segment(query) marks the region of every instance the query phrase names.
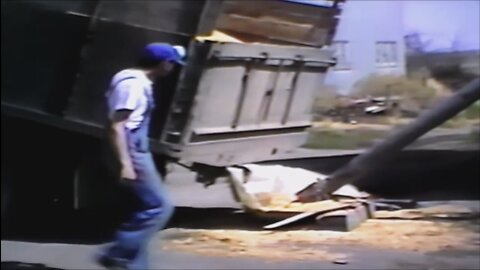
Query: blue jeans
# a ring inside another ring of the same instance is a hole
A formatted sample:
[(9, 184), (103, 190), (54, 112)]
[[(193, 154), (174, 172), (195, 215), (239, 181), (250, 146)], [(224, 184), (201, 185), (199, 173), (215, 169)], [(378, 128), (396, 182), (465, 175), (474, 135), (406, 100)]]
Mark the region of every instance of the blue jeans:
[(128, 190), (130, 190), (138, 204), (137, 208), (127, 222), (123, 223), (116, 233), (113, 244), (105, 250), (104, 255), (108, 257), (126, 261), (129, 269), (148, 269), (147, 251), (149, 243), (158, 230), (164, 228), (174, 212), (174, 207), (169, 198), (167, 193), (162, 184), (160, 176), (155, 166), (151, 152), (146, 152), (132, 151), (131, 156), (134, 168), (137, 174), (137, 180), (123, 180)]

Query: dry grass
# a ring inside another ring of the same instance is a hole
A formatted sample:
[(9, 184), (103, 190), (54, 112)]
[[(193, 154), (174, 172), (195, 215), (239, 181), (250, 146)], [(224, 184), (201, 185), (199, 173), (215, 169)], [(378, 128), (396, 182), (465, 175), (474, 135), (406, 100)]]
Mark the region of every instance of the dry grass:
[(370, 147), (376, 139), (384, 138), (388, 132), (388, 130), (383, 129), (369, 129), (353, 128), (351, 129), (315, 129), (311, 130), (308, 141), (303, 147), (317, 149), (355, 149)]
[(282, 233), (252, 231), (230, 230), (186, 230), (187, 235), (186, 238), (168, 241), (166, 245), (162, 245), (168, 250), (176, 250), (196, 253), (208, 256), (247, 257), (254, 257), (274, 260), (293, 259), (297, 259), (301, 260), (305, 259), (332, 260), (345, 257), (345, 255), (328, 251), (328, 248), (309, 247), (305, 247), (304, 243), (309, 236), (303, 235), (300, 241), (288, 241), (300, 235), (289, 235)]
[[(352, 124), (340, 122), (335, 122), (328, 118), (322, 121), (318, 121), (314, 123), (313, 127), (310, 131), (310, 135), (308, 141), (303, 147), (315, 149), (356, 149), (369, 147), (377, 140), (385, 138), (392, 129), (397, 129), (408, 124), (416, 119), (389, 117), (376, 117), (374, 123), (361, 123)], [(476, 113), (477, 107), (473, 106), (467, 110), (446, 122), (430, 132), (434, 132), (438, 129), (463, 129), (480, 125), (480, 117), (473, 117)], [(472, 133), (472, 141), (478, 142), (478, 133)]]

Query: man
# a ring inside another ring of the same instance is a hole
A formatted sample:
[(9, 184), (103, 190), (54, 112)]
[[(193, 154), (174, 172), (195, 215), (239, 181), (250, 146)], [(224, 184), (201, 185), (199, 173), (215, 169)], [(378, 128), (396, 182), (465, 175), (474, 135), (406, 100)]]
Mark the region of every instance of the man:
[(147, 256), (147, 248), (150, 240), (158, 230), (164, 227), (172, 215), (174, 208), (161, 183), (161, 177), (157, 171), (149, 149), (148, 132), (151, 113), (154, 107), (152, 88), (153, 82), (159, 77), (168, 75), (174, 68), (175, 64), (183, 64), (181, 54), (186, 51), (180, 46), (174, 47), (168, 44), (154, 43), (145, 47), (137, 67), (120, 71), (112, 79), (107, 96), (109, 111), (109, 140), (119, 163), (119, 173), (122, 181), (133, 195), (136, 202), (136, 209), (128, 221), (123, 224), (116, 233), (114, 242), (98, 255), (97, 262), (108, 269), (148, 269)]

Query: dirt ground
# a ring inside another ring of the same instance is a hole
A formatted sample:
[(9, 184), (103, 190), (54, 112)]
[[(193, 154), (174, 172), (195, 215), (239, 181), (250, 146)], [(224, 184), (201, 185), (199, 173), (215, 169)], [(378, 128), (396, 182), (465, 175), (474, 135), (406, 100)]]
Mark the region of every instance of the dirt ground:
[(279, 231), (218, 230), (204, 230), (170, 229), (165, 240), (163, 249), (190, 252), (208, 256), (236, 256), (259, 257), (271, 260), (301, 259), (312, 260), (329, 260), (348, 259), (348, 255), (332, 251), (333, 245), (343, 245), (395, 251), (405, 251), (425, 253), (454, 250), (475, 251), (480, 250), (480, 220), (459, 221), (387, 220), (372, 219), (365, 222), (358, 228), (350, 232), (317, 231), (313, 230)]
[[(212, 213), (204, 211), (198, 216), (186, 211), (181, 214), (191, 222), (200, 222), (202, 226), (198, 227), (180, 222), (177, 226), (159, 232), (150, 246), (152, 269), (480, 269), (480, 217), (480, 205), (478, 201), (460, 201), (454, 203), (422, 202), (419, 208), (412, 210), (390, 211), (388, 216), (379, 210), (375, 219), (368, 220), (353, 231), (347, 232), (320, 231), (311, 226), (301, 224), (283, 231), (272, 231), (262, 230), (262, 225), (250, 224), (238, 224), (239, 219), (233, 219), (236, 227), (229, 227), (226, 211)], [(2, 267), (9, 262), (20, 262), (28, 264), (41, 263), (53, 268), (46, 269), (100, 269), (91, 258), (101, 243), (87, 244), (80, 244), (71, 239), (65, 242), (43, 237), (42, 240), (18, 241), (2, 241)]]

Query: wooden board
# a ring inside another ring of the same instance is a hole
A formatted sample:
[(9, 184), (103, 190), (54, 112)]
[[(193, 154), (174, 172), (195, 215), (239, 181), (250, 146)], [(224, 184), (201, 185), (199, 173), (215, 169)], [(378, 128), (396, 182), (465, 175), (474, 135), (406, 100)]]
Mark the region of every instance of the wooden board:
[(266, 229), (275, 229), (289, 225), (293, 224), (293, 223), (308, 219), (308, 218), (317, 216), (328, 212), (346, 209), (348, 209), (352, 207), (351, 205), (344, 205), (340, 206), (332, 207), (328, 208), (320, 209), (317, 211), (308, 212), (300, 213), (296, 215), (277, 222), (267, 225), (262, 228)]
[(336, 6), (329, 7), (325, 7), (280, 1), (257, 1), (253, 4), (248, 1), (226, 1), (223, 6), (223, 13), (217, 21), (217, 28), (222, 31), (254, 35), (276, 41), (286, 41), (291, 43), (318, 47), (329, 43), (338, 22), (337, 16), (340, 14), (340, 8)]
[(267, 19), (257, 19), (250, 17), (234, 14), (232, 15), (222, 15), (219, 20), (219, 29), (223, 31), (228, 30), (255, 35), (272, 39), (287, 41), (295, 43), (311, 45), (321, 45), (324, 41), (323, 35), (319, 36), (314, 26), (306, 24), (297, 24), (284, 21)]

